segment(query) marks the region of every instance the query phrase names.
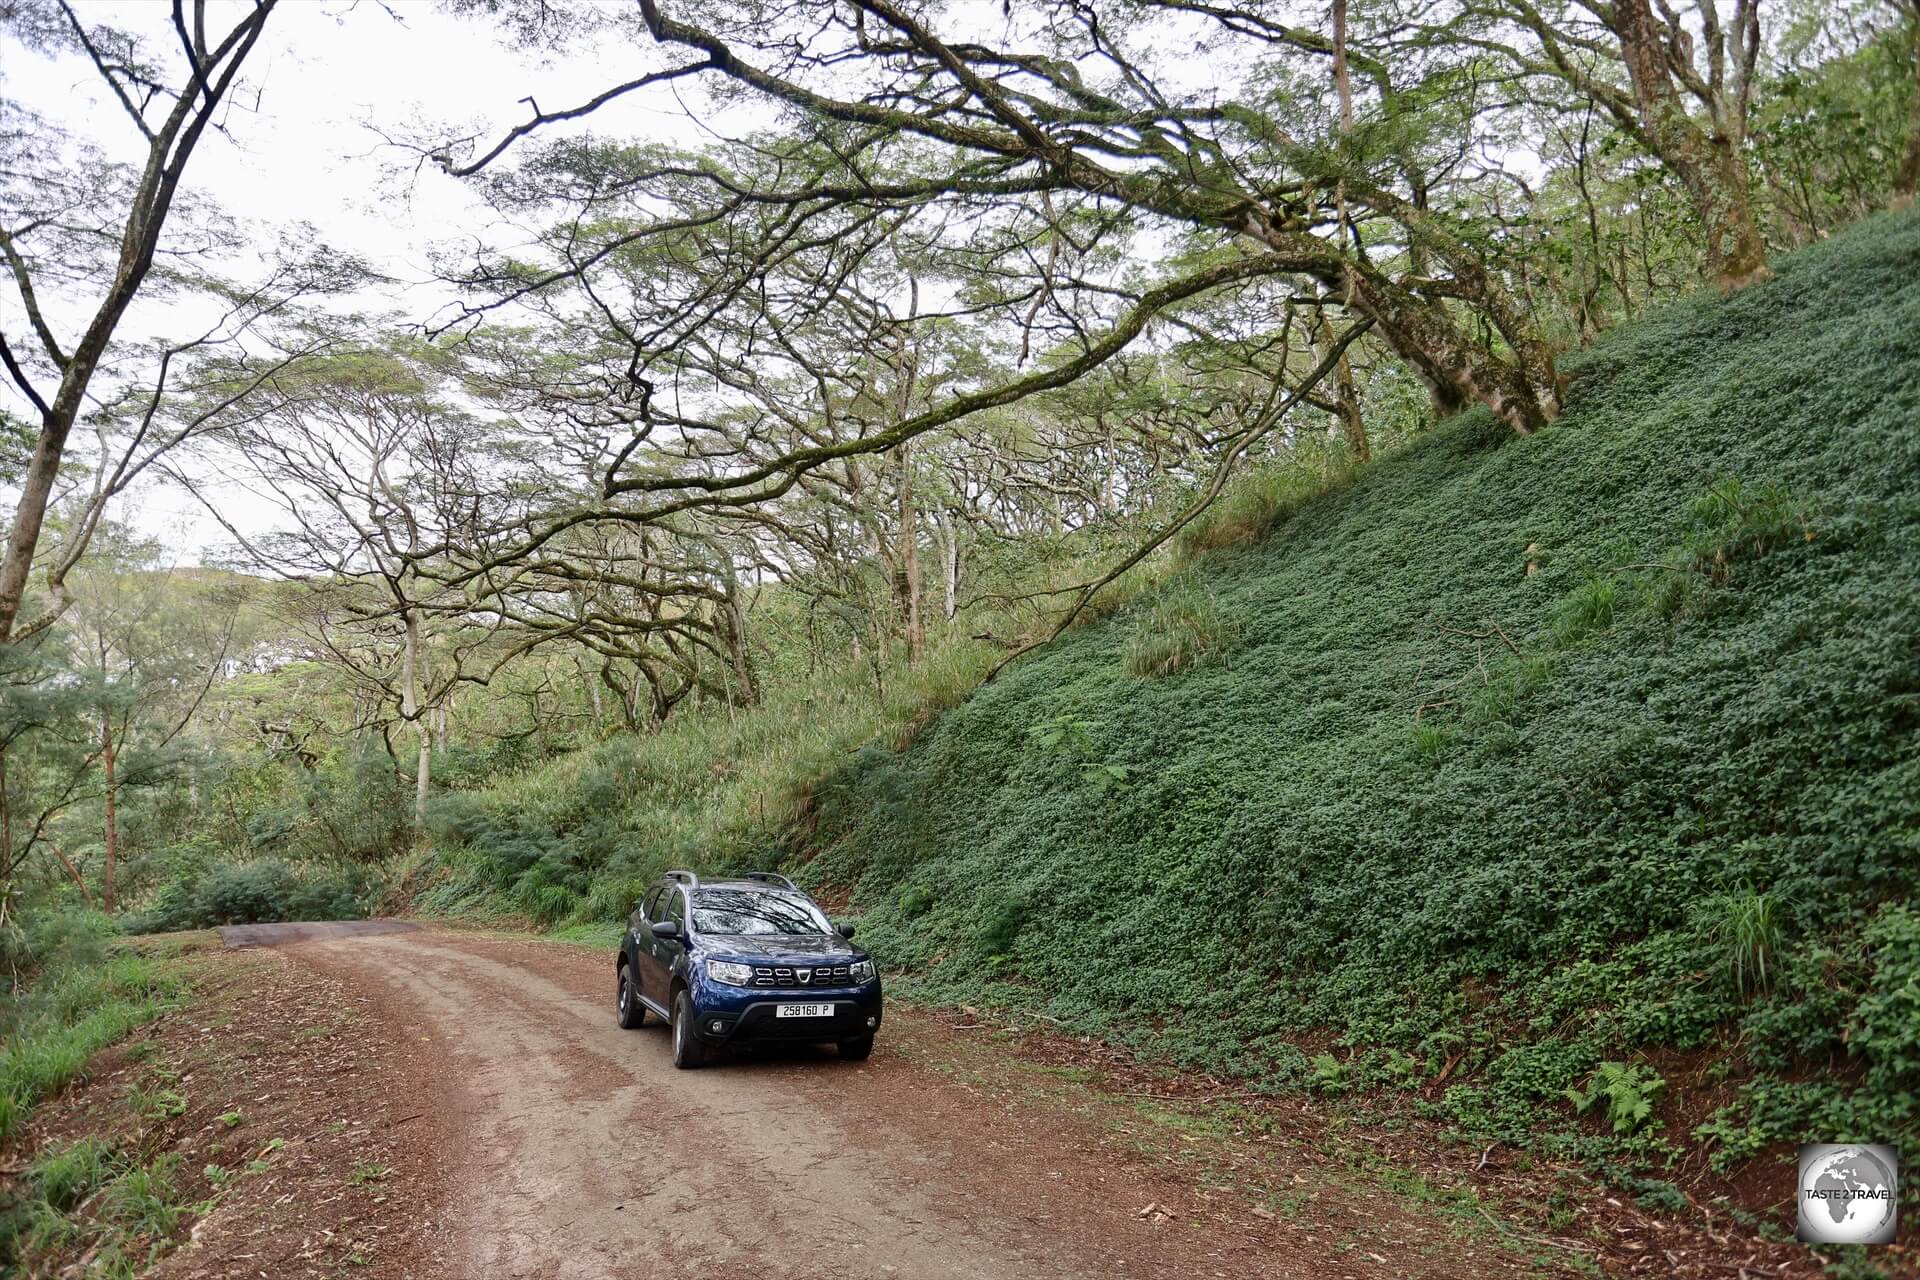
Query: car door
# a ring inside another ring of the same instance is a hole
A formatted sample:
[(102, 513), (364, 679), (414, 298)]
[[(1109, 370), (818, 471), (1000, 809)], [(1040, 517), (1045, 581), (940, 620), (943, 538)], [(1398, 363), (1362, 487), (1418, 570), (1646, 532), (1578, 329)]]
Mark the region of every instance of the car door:
[(655, 937), (651, 930), (652, 924), (668, 918), (669, 906), (678, 893), (672, 886), (663, 886), (649, 897), (646, 918), (642, 923), (636, 948), (639, 958), (641, 993), (657, 1007), (665, 1008), (668, 985), (667, 967), (673, 956), (666, 949), (666, 940)]
[(674, 938), (650, 938), (654, 946), (654, 962), (652, 976), (656, 986), (646, 994), (660, 1007), (670, 1009), (668, 994), (671, 989), (671, 976), (674, 965), (685, 950), (684, 936), (687, 928), (686, 891), (678, 886), (668, 886), (661, 896), (659, 919), (671, 921), (679, 925), (681, 936)]
[(634, 967), (635, 988), (644, 994), (646, 990), (645, 981), (651, 936), (649, 930), (652, 910), (661, 892), (660, 886), (649, 889), (641, 901), (630, 914), (628, 924), (628, 935), (623, 945), (623, 951)]

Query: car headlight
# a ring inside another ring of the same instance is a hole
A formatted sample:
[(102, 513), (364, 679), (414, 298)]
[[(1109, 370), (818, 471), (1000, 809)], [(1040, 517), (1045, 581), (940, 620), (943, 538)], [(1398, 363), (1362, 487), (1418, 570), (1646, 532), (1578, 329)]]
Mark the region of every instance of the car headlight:
[(851, 980), (856, 983), (862, 983), (872, 980), (875, 976), (875, 966), (873, 961), (869, 959), (855, 962), (851, 967)]
[(744, 986), (750, 984), (752, 977), (752, 968), (747, 964), (718, 960), (709, 960), (706, 965), (708, 976), (714, 981), (730, 985)]

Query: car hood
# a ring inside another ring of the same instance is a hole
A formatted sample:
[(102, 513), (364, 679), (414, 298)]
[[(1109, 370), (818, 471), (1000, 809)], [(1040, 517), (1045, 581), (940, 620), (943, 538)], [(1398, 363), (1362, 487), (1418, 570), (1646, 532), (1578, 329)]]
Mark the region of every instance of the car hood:
[(802, 962), (824, 959), (849, 960), (866, 958), (866, 954), (837, 935), (711, 935), (707, 937), (715, 958), (732, 958), (761, 963), (787, 960)]

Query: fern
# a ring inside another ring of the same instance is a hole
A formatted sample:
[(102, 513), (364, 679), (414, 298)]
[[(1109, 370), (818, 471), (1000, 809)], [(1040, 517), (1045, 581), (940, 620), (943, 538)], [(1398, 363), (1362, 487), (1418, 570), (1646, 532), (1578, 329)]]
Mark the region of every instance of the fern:
[(1666, 1083), (1661, 1076), (1650, 1068), (1619, 1062), (1603, 1062), (1596, 1068), (1585, 1091), (1569, 1088), (1564, 1092), (1579, 1114), (1585, 1114), (1601, 1101), (1606, 1102), (1606, 1115), (1617, 1135), (1631, 1134), (1652, 1119), (1656, 1103), (1665, 1091)]

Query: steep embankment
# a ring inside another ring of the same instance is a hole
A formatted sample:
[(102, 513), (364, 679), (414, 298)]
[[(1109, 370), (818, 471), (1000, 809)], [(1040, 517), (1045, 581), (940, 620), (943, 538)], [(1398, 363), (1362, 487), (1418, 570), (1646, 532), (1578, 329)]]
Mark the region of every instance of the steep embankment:
[[(870, 943), (932, 997), (1027, 1005), (1215, 1069), (1335, 1091), (1379, 1084), (1416, 1087), (1449, 1118), (1481, 1133), (1516, 1133), (1547, 1114), (1571, 1115), (1565, 1091), (1610, 1083), (1593, 1104), (1649, 1155), (1726, 1103), (1707, 1131), (1724, 1164), (1784, 1137), (1912, 1137), (1920, 1074), (1920, 418), (1920, 217), (1884, 218), (1782, 262), (1777, 280), (1726, 299), (1707, 296), (1635, 320), (1577, 359), (1568, 413), (1550, 432), (1521, 440), (1472, 415), (1297, 510), (1254, 545), (1209, 556), (1176, 597), (1148, 597), (1026, 659), (926, 730), (903, 754), (872, 746), (820, 792), (806, 875), (851, 888)], [(1166, 676), (1136, 676), (1155, 628), (1203, 634), (1223, 653)], [(1695, 1085), (1685, 1106), (1661, 1096), (1656, 1074)]]

